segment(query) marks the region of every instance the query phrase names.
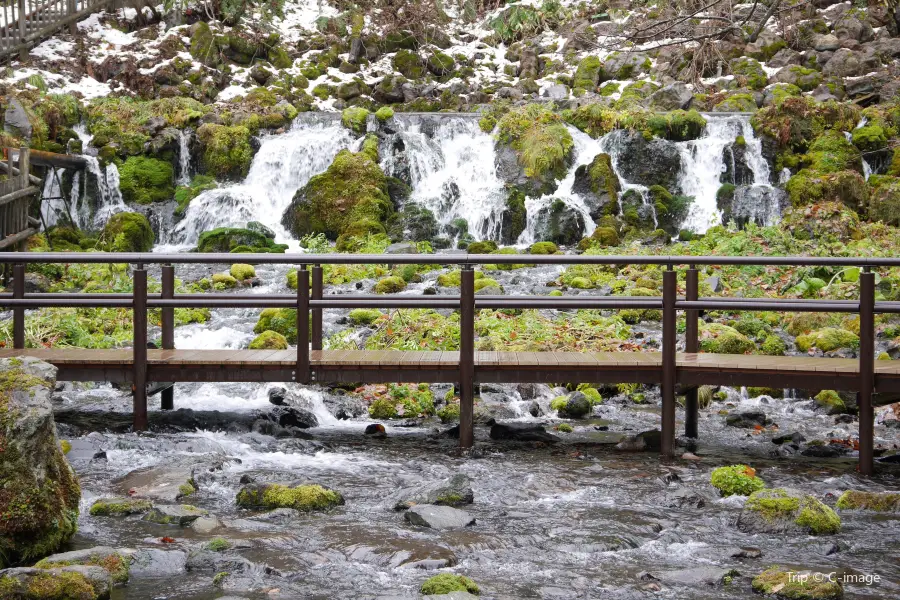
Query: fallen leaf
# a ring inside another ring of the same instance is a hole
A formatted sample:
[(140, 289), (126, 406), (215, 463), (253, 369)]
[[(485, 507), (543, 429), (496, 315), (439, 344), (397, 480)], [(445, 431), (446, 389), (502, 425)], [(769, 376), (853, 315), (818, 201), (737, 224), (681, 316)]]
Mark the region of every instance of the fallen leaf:
[(175, 539), (167, 536), (166, 537), (162, 537), (160, 540), (162, 543), (169, 544), (175, 543), (176, 541)]

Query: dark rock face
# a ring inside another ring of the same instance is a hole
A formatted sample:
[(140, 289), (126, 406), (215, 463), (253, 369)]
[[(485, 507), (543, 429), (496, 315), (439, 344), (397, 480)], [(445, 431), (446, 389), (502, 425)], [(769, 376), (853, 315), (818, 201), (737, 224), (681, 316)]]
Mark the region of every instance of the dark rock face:
[(649, 430), (626, 438), (616, 445), (616, 449), (626, 451), (658, 451), (661, 447), (661, 432), (658, 430)]
[(542, 207), (537, 213), (535, 219), (537, 223), (538, 238), (545, 241), (551, 241), (560, 245), (573, 245), (583, 238), (586, 225), (584, 215), (574, 208), (565, 204), (562, 200), (554, 199), (549, 206)]
[(589, 415), (592, 407), (590, 401), (582, 392), (576, 391), (568, 395), (565, 406), (558, 411), (561, 417), (566, 418), (583, 418)]
[(639, 131), (621, 130), (614, 133), (614, 140), (620, 147), (620, 151), (630, 158), (620, 166), (621, 174), (628, 182), (649, 186), (660, 185), (669, 190), (674, 190), (677, 185), (678, 175), (681, 168), (681, 158), (676, 145), (672, 142), (655, 138), (647, 141)]
[(494, 423), (490, 432), (490, 438), (495, 440), (518, 441), (527, 441), (558, 442), (559, 438), (551, 434), (547, 433), (543, 426), (524, 423)]
[(726, 416), (726, 425), (733, 427), (744, 428), (752, 428), (758, 425), (761, 426), (765, 426), (771, 422), (763, 412), (751, 411)]
[(302, 429), (310, 428), (318, 426), (318, 420), (314, 413), (306, 409), (295, 407), (282, 406), (272, 409), (269, 414), (269, 418), (283, 427), (296, 427)]
[(610, 155), (602, 153), (596, 156), (589, 165), (581, 165), (576, 169), (572, 191), (580, 196), (588, 207), (591, 218), (595, 220), (604, 214), (608, 214), (615, 209), (621, 185), (613, 169)]
[(687, 110), (693, 102), (693, 93), (683, 82), (677, 82), (659, 89), (649, 97), (651, 107), (665, 111), (678, 110)]
[(730, 183), (736, 185), (749, 185), (754, 183), (754, 175), (747, 162), (746, 157), (747, 150), (745, 145), (735, 143), (731, 143), (723, 149), (723, 159), (726, 169), (723, 173), (720, 179), (723, 183)]

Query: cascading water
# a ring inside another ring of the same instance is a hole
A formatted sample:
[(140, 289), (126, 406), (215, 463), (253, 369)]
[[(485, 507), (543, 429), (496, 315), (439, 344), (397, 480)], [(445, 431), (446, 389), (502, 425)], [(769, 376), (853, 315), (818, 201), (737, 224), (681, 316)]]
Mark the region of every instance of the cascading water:
[(282, 239), (290, 238), (279, 223), (296, 190), (306, 184), (312, 176), (326, 170), (340, 150), (350, 147), (355, 140), (348, 130), (340, 125), (339, 115), (300, 115), (286, 134), (265, 136), (243, 183), (231, 185), (203, 192), (191, 201), (183, 219), (170, 231), (161, 232), (161, 241), (166, 244), (186, 245), (195, 243), (201, 233), (214, 228), (227, 226), (242, 227), (249, 221), (258, 221), (269, 227)]
[(519, 244), (530, 244), (545, 239), (548, 226), (547, 222), (551, 204), (558, 200), (562, 201), (566, 207), (579, 215), (584, 226), (584, 235), (588, 236), (592, 234), (596, 226), (582, 197), (573, 190), (577, 168), (582, 165), (587, 165), (599, 154), (604, 152), (602, 140), (594, 139), (574, 127), (567, 127), (573, 139), (573, 163), (566, 176), (559, 184), (555, 192), (536, 198), (528, 198), (525, 202), (527, 216), (526, 227), (518, 239)]
[(620, 182), (619, 205), (619, 215), (623, 216), (623, 204), (622, 200), (629, 192), (638, 194), (642, 201), (646, 211), (652, 215), (654, 226), (658, 226), (658, 220), (655, 208), (649, 199), (649, 190), (647, 186), (640, 184), (629, 182), (625, 176), (621, 167), (621, 161), (628, 160), (627, 153), (623, 151), (622, 144), (623, 138), (620, 131), (614, 131), (600, 139), (600, 146), (603, 152), (609, 154), (612, 168)]
[(179, 163), (177, 184), (181, 185), (188, 185), (190, 182), (190, 159), (189, 136), (185, 131), (178, 129), (179, 143), (178, 157)]
[(412, 189), (410, 200), (431, 209), (440, 225), (449, 225), (455, 218), (467, 219), (470, 233), (479, 239), (500, 239), (501, 215), (507, 195), (503, 181), (496, 175), (494, 141), (492, 136), (481, 131), (476, 119), (457, 117), (411, 117), (397, 114), (391, 123), (396, 133), (388, 135), (383, 143), (381, 165), (386, 174), (408, 181)]

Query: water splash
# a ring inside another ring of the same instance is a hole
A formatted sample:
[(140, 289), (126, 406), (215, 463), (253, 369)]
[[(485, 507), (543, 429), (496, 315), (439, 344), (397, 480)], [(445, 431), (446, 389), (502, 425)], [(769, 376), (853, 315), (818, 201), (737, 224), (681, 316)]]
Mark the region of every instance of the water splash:
[(202, 232), (219, 227), (244, 227), (248, 221), (258, 221), (271, 228), (279, 239), (288, 240), (289, 236), (281, 225), (281, 218), (297, 189), (306, 184), (313, 175), (324, 172), (340, 150), (348, 148), (354, 140), (350, 132), (339, 124), (339, 115), (300, 115), (286, 134), (264, 136), (244, 182), (203, 192), (191, 201), (183, 219), (171, 231), (161, 232), (161, 242), (169, 244), (194, 244)]
[(620, 184), (619, 201), (618, 205), (620, 218), (623, 214), (623, 199), (629, 192), (637, 193), (653, 218), (654, 227), (658, 227), (658, 220), (655, 208), (649, 197), (649, 188), (645, 185), (629, 182), (624, 175), (621, 166), (621, 161), (630, 159), (623, 149), (624, 131), (614, 131), (601, 138), (601, 147), (603, 152), (610, 155), (612, 169), (619, 180)]
[(179, 163), (177, 184), (182, 185), (188, 185), (191, 179), (190, 168), (190, 159), (189, 136), (184, 130), (178, 129), (179, 142), (178, 157)]
[(503, 181), (496, 175), (494, 141), (492, 136), (481, 131), (476, 119), (456, 117), (452, 118), (430, 118), (396, 115), (392, 122), (395, 132), (387, 136), (382, 146), (382, 167), (386, 174), (408, 181), (412, 189), (410, 200), (424, 206), (433, 212), (439, 224), (448, 226), (455, 218), (467, 219), (470, 233), (477, 239), (500, 239), (501, 217), (507, 195)]

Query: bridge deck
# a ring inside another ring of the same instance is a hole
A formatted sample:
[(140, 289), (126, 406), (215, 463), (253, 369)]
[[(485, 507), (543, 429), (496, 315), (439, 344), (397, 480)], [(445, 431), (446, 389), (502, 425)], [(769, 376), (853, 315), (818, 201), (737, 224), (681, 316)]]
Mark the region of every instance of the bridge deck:
[[(855, 359), (678, 353), (676, 360), (676, 381), (683, 385), (716, 385), (855, 390), (858, 386), (859, 363)], [(483, 352), (475, 352), (475, 382), (521, 382), (660, 383), (662, 368), (661, 354), (654, 352), (581, 353), (577, 352)], [(148, 380), (162, 382), (223, 381), (280, 382), (293, 380), (297, 356), (296, 349), (284, 350), (148, 350)], [(311, 366), (316, 382), (456, 382), (459, 378), (459, 352), (327, 350), (310, 352)], [(0, 357), (35, 356), (58, 366), (60, 380), (131, 381), (133, 374), (132, 350), (128, 349), (100, 350), (66, 349), (0, 349)], [(900, 392), (900, 361), (875, 361), (876, 392)]]

